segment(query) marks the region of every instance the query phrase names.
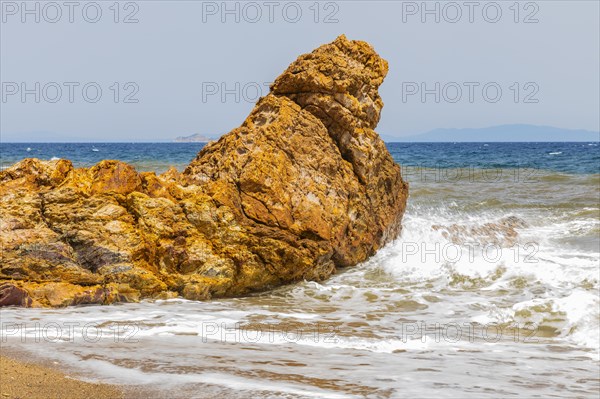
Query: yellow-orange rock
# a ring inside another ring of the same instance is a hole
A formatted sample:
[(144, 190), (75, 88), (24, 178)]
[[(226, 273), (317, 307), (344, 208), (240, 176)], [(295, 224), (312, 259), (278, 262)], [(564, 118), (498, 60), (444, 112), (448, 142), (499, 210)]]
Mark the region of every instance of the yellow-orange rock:
[(43, 161), (28, 158), (0, 173), (0, 203), (2, 259), (0, 265), (0, 305), (60, 306), (182, 296), (197, 301), (214, 297), (240, 295), (304, 279), (321, 280), (331, 275), (337, 268), (355, 265), (373, 255), (379, 248), (399, 234), (409, 188), (375, 130), (383, 104), (377, 90), (387, 72), (387, 64), (367, 43), (340, 38), (298, 58), (274, 83), (269, 94), (261, 99), (241, 126), (205, 147), (181, 174), (173, 169), (162, 175), (139, 173), (130, 165), (108, 159), (88, 169), (75, 169), (69, 160)]

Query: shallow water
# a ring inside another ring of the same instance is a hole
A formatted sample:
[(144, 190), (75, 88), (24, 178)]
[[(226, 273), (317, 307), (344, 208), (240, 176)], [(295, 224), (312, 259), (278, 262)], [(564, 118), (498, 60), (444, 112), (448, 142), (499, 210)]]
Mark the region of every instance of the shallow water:
[[(542, 166), (533, 168), (509, 165), (510, 148), (494, 151), (488, 169), (482, 160), (488, 147), (463, 147), (463, 159), (450, 150), (447, 157), (432, 158), (435, 148), (390, 147), (411, 185), (409, 204), (403, 223), (402, 236), (361, 265), (342, 271), (324, 283), (305, 282), (249, 297), (203, 302), (176, 300), (58, 309), (2, 309), (2, 346), (23, 350), (44, 358), (59, 360), (77, 370), (82, 378), (150, 387), (165, 397), (231, 398), (304, 397), (454, 397), (598, 397), (600, 390), (600, 284), (600, 175), (597, 167), (598, 147), (559, 143), (519, 152)], [(435, 164), (441, 159), (458, 161), (441, 168)], [(563, 161), (547, 160), (546, 156), (565, 156)], [(413, 154), (402, 159), (401, 152), (410, 148)]]

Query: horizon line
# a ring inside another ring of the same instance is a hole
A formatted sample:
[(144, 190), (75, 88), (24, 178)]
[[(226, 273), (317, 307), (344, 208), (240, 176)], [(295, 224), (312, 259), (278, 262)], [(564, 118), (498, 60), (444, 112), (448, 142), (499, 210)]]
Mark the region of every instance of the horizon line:
[[(179, 142), (170, 140), (158, 141), (5, 141), (7, 142), (0, 141), (0, 144), (163, 144), (167, 143), (176, 144), (205, 144), (219, 140), (218, 138), (210, 141), (201, 141)], [(600, 142), (600, 138), (597, 140), (547, 140), (519, 141), (497, 141), (493, 140), (489, 141), (469, 141), (455, 140), (441, 141), (437, 140), (433, 141), (395, 141), (381, 140), (387, 143), (469, 143), (586, 143), (591, 141), (596, 142)]]

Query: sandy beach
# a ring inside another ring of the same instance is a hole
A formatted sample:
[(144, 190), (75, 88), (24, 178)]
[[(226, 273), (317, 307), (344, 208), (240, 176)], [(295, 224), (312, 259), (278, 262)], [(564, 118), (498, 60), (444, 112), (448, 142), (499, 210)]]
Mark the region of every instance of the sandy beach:
[(1, 398), (8, 398), (12, 399), (23, 398), (33, 399), (38, 398), (70, 398), (77, 399), (89, 397), (100, 398), (124, 398), (123, 390), (116, 386), (101, 384), (90, 383), (77, 380), (48, 366), (44, 366), (23, 361), (1, 354), (0, 359), (0, 392)]

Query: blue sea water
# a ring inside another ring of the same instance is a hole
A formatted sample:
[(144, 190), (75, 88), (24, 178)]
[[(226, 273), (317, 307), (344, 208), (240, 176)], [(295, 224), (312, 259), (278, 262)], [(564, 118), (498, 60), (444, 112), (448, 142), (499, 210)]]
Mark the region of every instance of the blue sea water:
[[(443, 168), (534, 168), (564, 173), (585, 174), (600, 173), (600, 147), (597, 142), (556, 142), (554, 143), (386, 143), (390, 152), (398, 164), (408, 167)], [(71, 160), (78, 167), (88, 167), (104, 159), (117, 159), (133, 164), (139, 171), (155, 171), (159, 173), (166, 171), (170, 165), (182, 170), (203, 147), (204, 143), (2, 143), (0, 147), (0, 167), (3, 169), (24, 158), (33, 157), (41, 159), (63, 158)]]

